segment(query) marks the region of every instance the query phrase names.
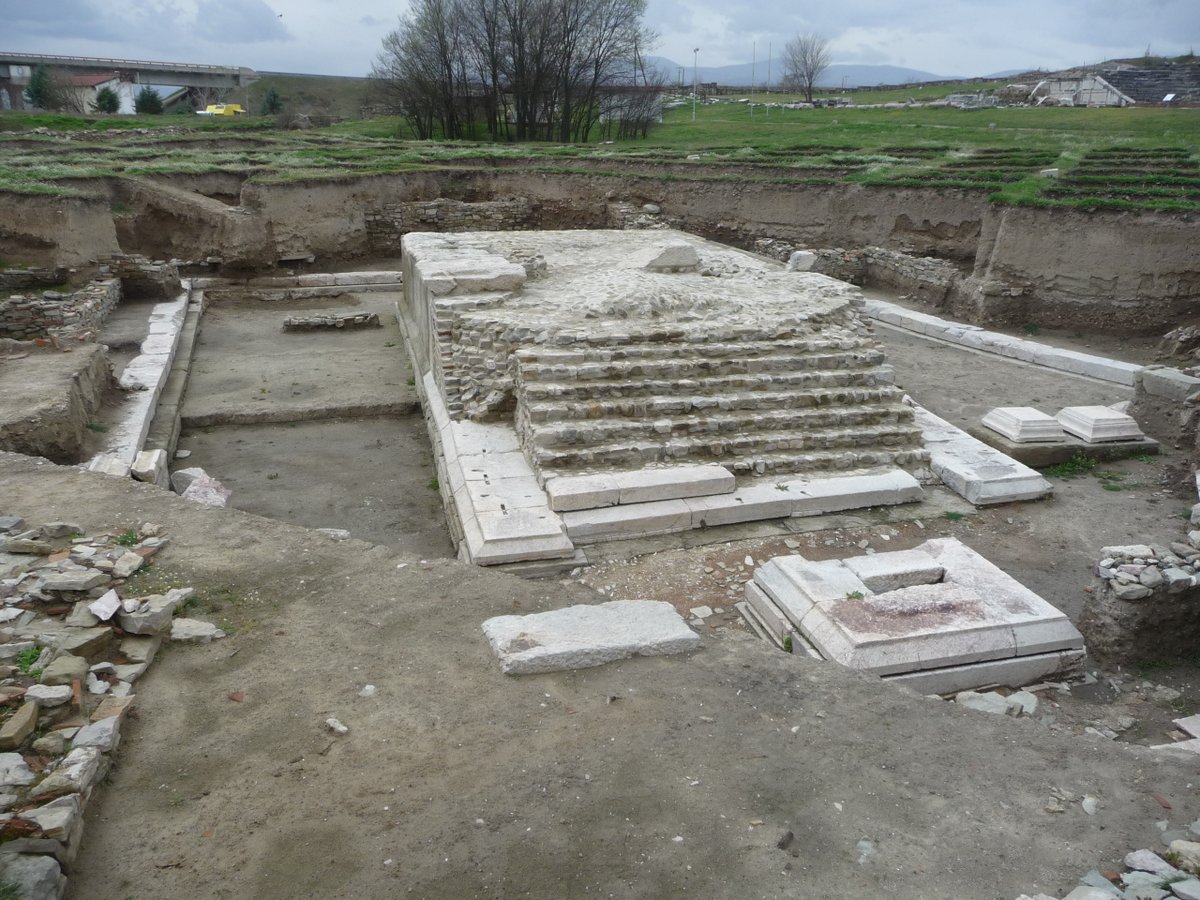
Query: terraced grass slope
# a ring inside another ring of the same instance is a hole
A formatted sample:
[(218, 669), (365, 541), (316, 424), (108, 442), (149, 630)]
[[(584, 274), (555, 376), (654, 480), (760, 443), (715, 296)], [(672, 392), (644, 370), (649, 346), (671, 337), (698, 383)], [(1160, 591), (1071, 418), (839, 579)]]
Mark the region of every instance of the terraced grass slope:
[(908, 109), (772, 110), (769, 117), (740, 103), (702, 106), (694, 123), (689, 110), (671, 110), (648, 141), (573, 145), (412, 142), (397, 138), (402, 125), (396, 119), (374, 119), (303, 131), (274, 131), (248, 123), (198, 123), (177, 117), (122, 121), (148, 127), (115, 131), (112, 118), (0, 115), (0, 191), (65, 194), (88, 192), (87, 180), (109, 176), (220, 172), (265, 182), (344, 177), (348, 175), (454, 167), (499, 166), (533, 172), (569, 172), (693, 181), (752, 181), (815, 185), (853, 183), (962, 189), (983, 192), (995, 203), (1083, 208), (1194, 210), (1200, 207), (1200, 117), (1191, 109)]

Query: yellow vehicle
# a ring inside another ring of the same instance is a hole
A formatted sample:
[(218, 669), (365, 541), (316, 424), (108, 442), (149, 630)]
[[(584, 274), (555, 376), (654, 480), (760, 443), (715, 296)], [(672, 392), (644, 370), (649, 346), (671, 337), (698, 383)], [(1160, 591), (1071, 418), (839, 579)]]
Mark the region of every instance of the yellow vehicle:
[(242, 108), (240, 104), (232, 103), (222, 103), (218, 104), (209, 104), (205, 110), (197, 111), (197, 115), (220, 116), (229, 116), (244, 115), (248, 112)]

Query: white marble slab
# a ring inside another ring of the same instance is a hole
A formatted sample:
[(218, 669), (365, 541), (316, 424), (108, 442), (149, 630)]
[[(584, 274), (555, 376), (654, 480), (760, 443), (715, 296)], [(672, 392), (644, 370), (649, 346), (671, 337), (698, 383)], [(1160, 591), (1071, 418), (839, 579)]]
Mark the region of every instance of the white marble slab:
[(1056, 417), (1064, 430), (1088, 443), (1092, 443), (1140, 439), (1144, 436), (1134, 418), (1105, 406), (1079, 406), (1063, 408)]
[(521, 616), (506, 615), (488, 619), (483, 624), (483, 630), (505, 674), (531, 674), (592, 667), (635, 656), (654, 656), (681, 653), (697, 648), (701, 641), (669, 603), (653, 601), (612, 601), (596, 605), (579, 605), (544, 613)]
[[(826, 658), (879, 676), (969, 665), (1016, 657), (1083, 651), (1083, 639), (1065, 615), (956, 539), (933, 539), (913, 550), (869, 555), (846, 560), (811, 561), (796, 555), (777, 557), (755, 571), (753, 583)], [(897, 588), (875, 592), (870, 581), (880, 586), (903, 585)]]
[(978, 440), (908, 399), (931, 457), (930, 467), (947, 486), (976, 506), (1042, 498), (1052, 493), (1054, 487), (1036, 471)]
[(1063, 442), (1066, 438), (1062, 426), (1055, 418), (1032, 407), (999, 407), (991, 410), (982, 418), (982, 425), (1017, 443), (1034, 442)]

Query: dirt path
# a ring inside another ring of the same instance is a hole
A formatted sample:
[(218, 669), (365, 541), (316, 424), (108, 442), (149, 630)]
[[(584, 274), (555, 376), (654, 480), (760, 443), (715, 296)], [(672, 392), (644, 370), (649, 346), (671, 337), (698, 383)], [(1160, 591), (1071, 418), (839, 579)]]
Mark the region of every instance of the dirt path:
[[(358, 542), (333, 543), (305, 530), (232, 510), (203, 509), (145, 486), (0, 454), (0, 497), (34, 522), (69, 517), (96, 527), (150, 520), (162, 523), (174, 539), (142, 584), (190, 583), (202, 589), (197, 609), (234, 629), (230, 638), (203, 648), (170, 648), (138, 687), (138, 718), (128, 727), (114, 771), (89, 808), (83, 850), (73, 869), (70, 898), (261, 897), (752, 897), (1005, 898), (1040, 890), (1063, 894), (1088, 867), (1115, 863), (1131, 847), (1153, 845), (1158, 818), (1186, 824), (1199, 816), (1194, 767), (1154, 761), (1122, 746), (1061, 736), (1037, 724), (956, 709), (848, 672), (773, 651), (754, 639), (711, 640), (690, 657), (634, 660), (590, 670), (518, 679), (500, 675), (478, 629), (485, 616), (563, 605), (583, 589), (531, 583), (449, 561), (430, 563)], [(1090, 817), (1073, 801), (1061, 815), (1043, 809), (1053, 788), (1100, 797), (1100, 810)], [(351, 726), (346, 738), (333, 738), (321, 723), (333, 714)], [(366, 682), (378, 687), (370, 700), (355, 696)], [(1173, 803), (1166, 814), (1153, 792)]]

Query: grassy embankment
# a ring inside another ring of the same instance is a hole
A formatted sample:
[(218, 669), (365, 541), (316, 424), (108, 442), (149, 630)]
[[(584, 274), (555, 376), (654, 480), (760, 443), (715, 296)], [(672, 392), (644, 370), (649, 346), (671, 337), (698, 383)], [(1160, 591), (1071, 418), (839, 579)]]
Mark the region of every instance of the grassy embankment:
[[(699, 105), (694, 123), (690, 107), (671, 109), (646, 141), (574, 145), (402, 141), (403, 124), (397, 119), (350, 120), (328, 128), (278, 132), (268, 117), (208, 121), (198, 117), (79, 117), (12, 114), (0, 115), (0, 190), (65, 194), (88, 190), (83, 180), (109, 176), (225, 171), (264, 181), (307, 179), (496, 161), (534, 171), (571, 171), (585, 164), (589, 173), (618, 177), (628, 173), (626, 162), (636, 162), (647, 177), (696, 180), (751, 180), (811, 184), (858, 183), (901, 186), (915, 185), (982, 191), (996, 202), (1088, 208), (1192, 210), (1200, 209), (1200, 111), (1188, 109), (886, 109), (771, 109), (729, 102)], [(357, 82), (332, 81), (349, 103)], [(30, 132), (38, 126), (77, 133), (71, 138)], [(1038, 174), (1044, 169), (1058, 169), (1058, 179)], [(859, 102), (885, 99), (859, 93)], [(928, 89), (947, 92), (962, 88), (954, 85)], [(147, 133), (113, 133), (135, 127)]]

